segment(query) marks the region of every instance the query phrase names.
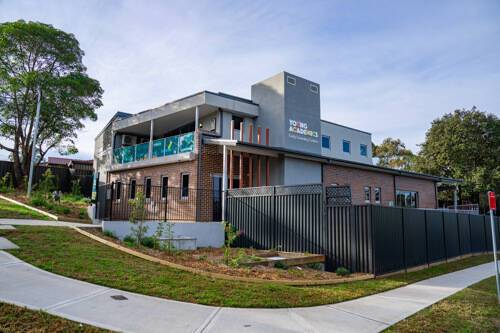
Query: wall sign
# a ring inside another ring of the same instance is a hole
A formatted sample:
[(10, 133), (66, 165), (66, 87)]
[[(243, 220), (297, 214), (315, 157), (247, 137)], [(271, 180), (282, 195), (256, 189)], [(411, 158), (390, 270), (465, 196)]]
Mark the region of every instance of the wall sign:
[(291, 119), (289, 119), (289, 137), (300, 140), (309, 142), (318, 143), (318, 139), (319, 135), (317, 131), (309, 129), (308, 125), (307, 123)]

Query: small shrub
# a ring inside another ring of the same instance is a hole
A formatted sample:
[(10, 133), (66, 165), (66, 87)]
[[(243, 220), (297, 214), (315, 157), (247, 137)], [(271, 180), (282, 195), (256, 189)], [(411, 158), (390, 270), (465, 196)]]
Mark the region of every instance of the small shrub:
[(78, 179), (76, 179), (72, 181), (72, 187), (71, 192), (72, 196), (76, 197), (79, 196), (81, 197), (81, 189), (80, 180)]
[(318, 270), (322, 270), (322, 266), (321, 263), (317, 262), (313, 263), (307, 264), (307, 267), (311, 269)]
[(208, 255), (200, 255), (197, 260), (200, 261), (206, 261), (208, 257), (206, 256)]
[(109, 230), (104, 230), (103, 233), (103, 235), (111, 238), (116, 239), (118, 238), (113, 231)]
[(155, 241), (153, 237), (143, 237), (141, 241), (141, 245), (142, 245), (149, 248), (155, 248)]
[(87, 213), (85, 209), (81, 208), (79, 211), (79, 218), (81, 219), (85, 219), (87, 215)]
[(42, 176), (41, 180), (38, 184), (39, 189), (47, 198), (51, 193), (52, 191), (56, 189), (55, 184), (55, 177), (52, 173), (50, 169), (47, 169)]
[(347, 268), (343, 267), (338, 267), (335, 273), (340, 276), (349, 276), (351, 273)]
[(140, 244), (142, 240), (148, 229), (148, 227), (145, 223), (146, 212), (145, 203), (145, 196), (140, 190), (136, 195), (135, 199), (129, 200), (129, 204), (131, 208), (131, 211), (129, 216), (129, 220), (133, 225), (131, 230), (136, 239), (136, 243)]
[(136, 239), (135, 237), (131, 235), (128, 235), (124, 237), (123, 241), (126, 245), (131, 246), (135, 246), (136, 244)]
[(9, 172), (6, 172), (4, 176), (1, 178), (0, 179), (0, 192), (3, 193), (8, 193), (14, 191), (13, 178)]
[(37, 193), (37, 194), (30, 199), (30, 204), (36, 207), (45, 207), (47, 203), (47, 200)]
[(224, 222), (225, 239), (224, 246), (224, 263), (227, 265), (231, 264), (230, 263), (230, 255), (231, 253), (230, 248), (231, 246), (234, 242), (241, 234), (241, 232), (238, 232), (230, 223), (226, 222)]
[(287, 266), (284, 262), (280, 261), (276, 261), (278, 262), (275, 262), (274, 267), (280, 269), (286, 269), (288, 268), (288, 264)]

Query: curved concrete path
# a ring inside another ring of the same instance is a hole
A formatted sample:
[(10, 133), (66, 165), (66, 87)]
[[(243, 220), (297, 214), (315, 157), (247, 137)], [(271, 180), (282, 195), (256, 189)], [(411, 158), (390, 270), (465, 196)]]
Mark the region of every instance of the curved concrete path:
[(7, 252), (0, 251), (0, 301), (16, 304), (96, 326), (117, 331), (136, 332), (311, 332), (378, 332), (428, 306), (470, 285), (493, 275), (494, 269), (493, 263), (485, 264), (419, 282), (408, 286), (342, 303), (305, 308), (279, 309), (246, 309), (215, 307), (181, 302), (141, 295), (96, 285), (56, 275), (39, 269), (18, 259)]
[(85, 223), (69, 222), (49, 220), (45, 220), (23, 219), (0, 219), (0, 225), (18, 225), (41, 226), (49, 226), (68, 227), (72, 227), (95, 228), (99, 228), (102, 226), (99, 224), (91, 224)]

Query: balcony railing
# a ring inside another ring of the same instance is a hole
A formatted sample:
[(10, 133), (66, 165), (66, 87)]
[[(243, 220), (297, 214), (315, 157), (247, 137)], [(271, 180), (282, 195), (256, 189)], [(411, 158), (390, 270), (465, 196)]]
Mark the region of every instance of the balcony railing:
[[(194, 132), (168, 137), (160, 139), (154, 140), (152, 144), (152, 158), (155, 158), (173, 155), (188, 152), (192, 152), (194, 149)], [(127, 146), (119, 148), (113, 150), (113, 164), (122, 164), (149, 159), (149, 142), (147, 142), (131, 146)]]

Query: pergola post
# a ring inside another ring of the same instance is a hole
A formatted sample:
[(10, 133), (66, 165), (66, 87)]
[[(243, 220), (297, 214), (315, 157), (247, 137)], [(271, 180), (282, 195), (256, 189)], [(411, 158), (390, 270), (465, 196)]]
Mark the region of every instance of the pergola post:
[[(266, 186), (270, 186), (270, 164), (269, 157), (266, 156)], [(266, 146), (269, 146), (269, 128), (266, 128)]]
[[(257, 186), (260, 187), (261, 185), (261, 170), (262, 160), (260, 154), (258, 157), (257, 180)], [(261, 129), (262, 128), (258, 127), (257, 132), (257, 142), (260, 146), (261, 142)]]
[(227, 186), (227, 146), (223, 144), (223, 166), (222, 187), (222, 221), (226, 221), (226, 206)]
[(150, 124), (150, 136), (148, 148), (148, 158), (151, 159), (152, 157), (153, 146), (154, 130), (154, 121), (155, 120), (151, 119)]
[[(233, 189), (233, 178), (234, 174), (233, 165), (233, 151), (231, 148), (229, 151), (229, 189)], [(231, 120), (230, 131), (230, 136), (231, 140), (234, 140), (234, 120)]]
[[(253, 187), (253, 158), (252, 154), (249, 154), (249, 159), (248, 157), (249, 165), (249, 178), (248, 183), (249, 187)], [(253, 136), (253, 125), (251, 124), (249, 124), (249, 143), (254, 143), (252, 142)]]
[[(244, 175), (243, 168), (244, 156), (243, 152), (240, 152), (239, 157), (239, 188), (243, 188), (244, 186)], [(243, 122), (240, 122), (240, 139), (239, 137), (240, 142), (243, 142), (244, 138), (244, 133)]]

